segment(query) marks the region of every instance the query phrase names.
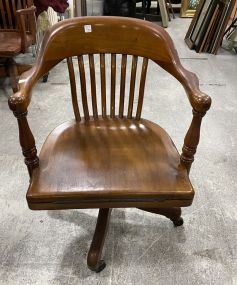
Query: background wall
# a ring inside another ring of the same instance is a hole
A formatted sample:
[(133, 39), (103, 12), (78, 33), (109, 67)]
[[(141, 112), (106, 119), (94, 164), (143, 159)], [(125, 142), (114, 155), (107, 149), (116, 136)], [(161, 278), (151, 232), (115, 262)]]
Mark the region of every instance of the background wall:
[(102, 8), (103, 0), (87, 0), (87, 14), (90, 15), (102, 15)]

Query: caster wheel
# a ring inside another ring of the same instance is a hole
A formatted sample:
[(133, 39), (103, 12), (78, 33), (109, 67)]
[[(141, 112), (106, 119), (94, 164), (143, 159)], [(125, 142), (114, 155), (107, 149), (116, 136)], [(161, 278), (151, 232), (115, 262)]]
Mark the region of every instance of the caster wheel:
[(98, 273), (102, 271), (106, 266), (106, 263), (102, 260), (101, 259), (98, 265), (98, 270), (97, 268), (95, 272)]
[(174, 226), (177, 227), (183, 225), (183, 221), (184, 222), (182, 217), (181, 217), (177, 220), (173, 221)]
[(43, 76), (42, 81), (44, 83), (46, 83), (48, 79), (48, 74), (47, 74)]

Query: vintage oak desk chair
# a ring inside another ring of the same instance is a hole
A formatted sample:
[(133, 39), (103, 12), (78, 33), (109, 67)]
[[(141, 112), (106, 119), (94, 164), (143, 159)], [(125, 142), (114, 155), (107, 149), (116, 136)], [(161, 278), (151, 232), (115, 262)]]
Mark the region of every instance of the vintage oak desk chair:
[(26, 52), (29, 47), (36, 42), (36, 31), (35, 12), (35, 8), (33, 5), (33, 0), (0, 0), (0, 77), (4, 77), (9, 76), (11, 81), (12, 88), (15, 93), (18, 89), (17, 80), (17, 76), (31, 67), (28, 65), (18, 65), (14, 60), (15, 56)]
[[(201, 120), (211, 105), (211, 98), (200, 91), (196, 75), (186, 70), (181, 64), (171, 39), (163, 28), (146, 21), (119, 17), (84, 17), (63, 21), (53, 26), (46, 34), (34, 67), (22, 75), (19, 91), (10, 97), (9, 105), (18, 121), (21, 146), (30, 177), (30, 183), (27, 195), (28, 207), (33, 210), (49, 210), (91, 208), (100, 208), (95, 232), (88, 256), (88, 265), (90, 269), (98, 272), (104, 268), (106, 264), (100, 259), (112, 208), (136, 207), (146, 211), (166, 216), (177, 226), (182, 225), (181, 208), (192, 205), (194, 193), (189, 177), (189, 172), (199, 140)], [(192, 122), (184, 140), (182, 154), (180, 155), (169, 136), (163, 129), (153, 122), (141, 118), (147, 69), (149, 60), (154, 61), (180, 81), (186, 92), (193, 111)], [(52, 131), (46, 140), (38, 158), (33, 135), (27, 121), (27, 109), (30, 103), (33, 87), (40, 78), (63, 59), (67, 59), (71, 88), (71, 96), (75, 119), (62, 124)], [(79, 66), (83, 109), (79, 111), (74, 66), (77, 61)], [(125, 78), (128, 54), (133, 57), (129, 85), (126, 90)], [(96, 82), (94, 54), (100, 54), (100, 82)], [(84, 59), (89, 56), (89, 65), (91, 86), (87, 89)], [(106, 67), (105, 60), (107, 56), (111, 57), (110, 76), (106, 79)], [(137, 74), (138, 83), (136, 83), (136, 73), (138, 57), (142, 58), (141, 74)], [(134, 100), (136, 84), (139, 88), (138, 100)], [(119, 79), (116, 83), (116, 69), (120, 66)], [(106, 95), (106, 82), (110, 84), (110, 92)], [(89, 113), (89, 98), (92, 103), (92, 114)], [(120, 84), (120, 92), (116, 95), (116, 84)], [(101, 108), (98, 107), (98, 96), (101, 96)], [(100, 92), (96, 92), (96, 84), (101, 85)], [(123, 104), (128, 97), (128, 108)], [(114, 105), (119, 96), (119, 106)]]

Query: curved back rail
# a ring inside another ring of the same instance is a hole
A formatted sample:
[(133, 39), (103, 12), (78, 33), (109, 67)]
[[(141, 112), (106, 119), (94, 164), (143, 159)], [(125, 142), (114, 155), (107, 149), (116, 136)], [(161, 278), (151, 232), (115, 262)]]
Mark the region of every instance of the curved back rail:
[[(24, 98), (24, 109), (28, 106), (32, 88), (37, 81), (52, 68), (62, 60), (69, 57), (78, 56), (80, 71), (80, 77), (83, 86), (83, 55), (89, 55), (90, 61), (90, 69), (91, 77), (93, 80), (94, 72), (93, 54), (100, 54), (101, 70), (101, 80), (103, 84), (101, 85), (102, 97), (105, 98), (105, 75), (104, 54), (112, 54), (111, 69), (112, 102), (114, 100), (116, 61), (116, 54), (122, 54), (121, 81), (120, 97), (121, 101), (119, 115), (122, 116), (123, 108), (124, 85), (126, 69), (126, 55), (130, 55), (134, 56), (130, 92), (131, 98), (130, 103), (132, 102), (134, 81), (136, 70), (136, 57), (141, 57), (152, 60), (158, 64), (181, 82), (185, 89), (192, 106), (197, 111), (205, 111), (209, 109), (210, 105), (210, 98), (200, 92), (197, 77), (192, 73), (184, 69), (180, 62), (177, 52), (169, 35), (164, 29), (152, 23), (146, 21), (128, 18), (116, 17), (83, 17), (63, 21), (55, 25), (50, 29), (46, 33), (34, 67), (29, 72), (25, 73), (21, 81), (21, 97)], [(146, 65), (146, 59), (143, 64), (143, 74), (144, 78), (140, 83), (141, 99), (143, 98), (142, 90), (145, 83)], [(93, 82), (91, 87), (93, 96), (95, 95), (95, 87)], [(111, 105), (111, 114), (114, 115), (114, 105)], [(105, 116), (106, 104), (104, 100), (103, 111)], [(96, 109), (94, 105), (94, 111), (96, 114)], [(132, 113), (130, 109), (129, 115)], [(87, 108), (85, 103), (84, 108)]]

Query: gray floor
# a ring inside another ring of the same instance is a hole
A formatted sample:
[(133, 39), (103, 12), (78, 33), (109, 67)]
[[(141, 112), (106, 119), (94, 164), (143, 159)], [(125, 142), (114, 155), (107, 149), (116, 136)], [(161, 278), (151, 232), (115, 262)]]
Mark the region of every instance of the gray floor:
[[(201, 140), (191, 174), (191, 179), (196, 190), (195, 200), (192, 206), (183, 210), (184, 226), (175, 229), (171, 222), (165, 218), (133, 209), (118, 209), (113, 211), (110, 229), (105, 246), (104, 257), (107, 263), (106, 269), (99, 274), (92, 273), (86, 266), (86, 256), (95, 225), (97, 210), (48, 211), (36, 212), (28, 210), (25, 198), (28, 182), (28, 178), (19, 147), (16, 120), (8, 109), (7, 101), (10, 90), (6, 82), (0, 92), (0, 212), (0, 284), (38, 284), (42, 285), (49, 284), (129, 284), (149, 285), (166, 284), (207, 284), (224, 285), (237, 284), (236, 212), (237, 158), (236, 146), (237, 136), (236, 128), (237, 124), (237, 56), (223, 50), (216, 56), (204, 54), (197, 54), (186, 47), (183, 40), (190, 21), (178, 18), (172, 21), (168, 30), (174, 41), (184, 66), (198, 74), (202, 90), (213, 97), (213, 104), (203, 123)], [(143, 116), (163, 126), (169, 132), (180, 151), (185, 132), (191, 119), (191, 109), (183, 90), (177, 82), (154, 64), (150, 64)], [(39, 150), (48, 132), (60, 123), (72, 117), (69, 93), (69, 88), (65, 63), (61, 63), (51, 73), (47, 84), (37, 84), (29, 112), (29, 122), (34, 132)]]

